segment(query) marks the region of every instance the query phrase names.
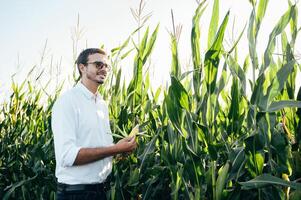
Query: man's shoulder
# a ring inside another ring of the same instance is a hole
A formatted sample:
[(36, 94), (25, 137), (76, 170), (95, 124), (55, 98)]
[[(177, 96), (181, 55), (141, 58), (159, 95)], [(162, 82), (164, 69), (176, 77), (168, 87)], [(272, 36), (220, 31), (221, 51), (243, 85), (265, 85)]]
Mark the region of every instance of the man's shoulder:
[(70, 88), (72, 89), (69, 89), (61, 94), (56, 100), (54, 104), (54, 107), (57, 107), (61, 105), (64, 106), (68, 106), (72, 105), (72, 100), (74, 100), (76, 93), (76, 92), (75, 88)]
[(73, 95), (74, 92), (73, 89), (74, 88), (70, 89), (66, 91), (65, 91), (58, 97), (56, 101), (59, 102), (59, 101), (63, 101), (70, 100), (70, 99)]

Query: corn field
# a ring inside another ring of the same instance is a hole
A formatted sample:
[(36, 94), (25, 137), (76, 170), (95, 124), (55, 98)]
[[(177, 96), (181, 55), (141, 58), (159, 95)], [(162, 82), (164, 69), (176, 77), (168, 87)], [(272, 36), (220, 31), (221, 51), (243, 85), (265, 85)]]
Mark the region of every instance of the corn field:
[[(259, 30), (264, 29), (261, 25), (269, 0), (250, 1), (252, 10), (247, 24), (231, 48), (227, 49), (223, 46), (225, 32), (228, 27), (229, 12), (218, 22), (220, 0), (214, 0), (206, 51), (203, 55), (200, 50), (200, 42), (204, 43), (201, 37), (200, 21), (207, 5), (206, 1), (200, 2), (193, 15), (190, 42), (192, 54), (192, 65), (190, 71), (183, 71), (178, 53), (179, 35), (175, 32), (170, 33), (171, 54), (170, 84), (153, 89), (149, 71), (145, 67), (155, 46), (159, 27), (136, 30), (122, 45), (111, 50), (111, 61), (113, 70), (105, 84), (100, 88), (100, 92), (109, 103), (111, 130), (116, 141), (126, 136), (137, 123), (145, 132), (137, 137), (138, 147), (132, 154), (119, 155), (115, 158), (110, 181), (111, 188), (107, 195), (112, 199), (211, 199), (215, 200), (228, 199), (260, 199), (301, 199), (301, 88), (296, 88), (296, 77), (301, 69), (295, 50), (295, 42), (301, 28), (298, 24), (298, 6), (289, 1), (288, 9), (281, 17), (270, 34), (264, 54), (259, 56), (256, 48)], [(56, 98), (60, 95), (63, 82), (57, 85), (56, 92), (49, 95), (41, 88), (26, 79), (20, 84), (12, 83), (12, 92), (9, 99), (1, 104), (0, 125), (0, 198), (5, 199), (55, 199), (56, 188), (54, 147), (51, 126), (51, 108)], [(134, 54), (133, 76), (128, 84), (123, 80), (120, 62), (130, 54)], [(249, 51), (243, 63), (239, 63), (237, 46), (243, 33), (247, 34)], [(136, 43), (131, 38), (139, 32), (142, 36), (140, 42)], [(281, 54), (275, 54), (276, 41), (280, 41)]]

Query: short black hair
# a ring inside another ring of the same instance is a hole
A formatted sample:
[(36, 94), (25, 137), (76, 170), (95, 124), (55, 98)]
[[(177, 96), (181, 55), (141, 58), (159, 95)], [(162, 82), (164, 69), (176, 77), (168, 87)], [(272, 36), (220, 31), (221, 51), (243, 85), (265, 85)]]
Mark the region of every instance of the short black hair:
[(107, 54), (104, 50), (97, 48), (90, 48), (83, 50), (79, 55), (75, 63), (77, 64), (78, 70), (81, 78), (82, 75), (80, 70), (79, 67), (80, 64), (86, 65), (87, 64), (89, 55), (95, 54), (97, 53), (105, 55), (107, 55)]

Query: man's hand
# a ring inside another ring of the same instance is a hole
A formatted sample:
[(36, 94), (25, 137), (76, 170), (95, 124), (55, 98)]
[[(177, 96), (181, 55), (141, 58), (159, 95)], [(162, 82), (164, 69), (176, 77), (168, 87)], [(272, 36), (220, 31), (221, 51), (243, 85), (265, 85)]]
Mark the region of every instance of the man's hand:
[(116, 146), (119, 152), (121, 153), (126, 152), (130, 152), (134, 150), (137, 146), (137, 144), (135, 140), (135, 136), (131, 137), (127, 137), (122, 139), (117, 142)]

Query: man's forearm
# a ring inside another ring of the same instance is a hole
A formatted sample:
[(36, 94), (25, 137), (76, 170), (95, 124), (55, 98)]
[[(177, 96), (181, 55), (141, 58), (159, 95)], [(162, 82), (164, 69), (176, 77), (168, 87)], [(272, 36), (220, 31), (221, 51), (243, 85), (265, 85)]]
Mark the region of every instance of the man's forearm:
[(90, 163), (104, 158), (109, 156), (113, 156), (119, 153), (125, 152), (129, 152), (133, 151), (136, 147), (135, 137), (128, 137), (120, 140), (118, 143), (111, 146), (106, 147), (88, 148), (81, 148), (78, 153), (74, 162), (73, 165), (82, 165)]
[(88, 148), (81, 148), (78, 153), (73, 165), (82, 165), (90, 163), (104, 158), (109, 156), (113, 156), (121, 152), (119, 150), (116, 144), (111, 146), (106, 147)]

